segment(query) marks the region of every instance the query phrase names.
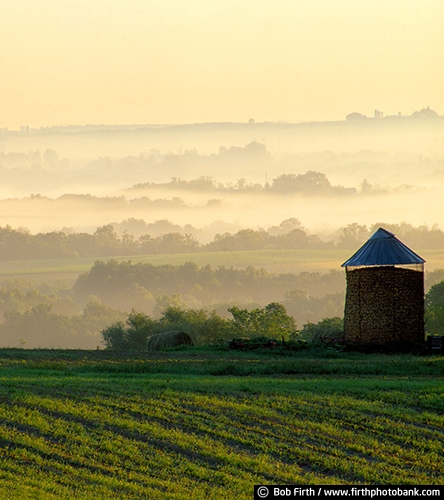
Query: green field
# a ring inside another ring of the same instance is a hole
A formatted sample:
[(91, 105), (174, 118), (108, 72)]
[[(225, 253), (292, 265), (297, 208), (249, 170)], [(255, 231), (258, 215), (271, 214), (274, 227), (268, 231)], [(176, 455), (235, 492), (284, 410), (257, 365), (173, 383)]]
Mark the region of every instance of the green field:
[[(165, 254), (111, 257), (121, 261), (130, 260), (134, 263), (142, 262), (157, 265), (180, 265), (186, 262), (193, 262), (200, 266), (210, 265), (214, 267), (223, 266), (227, 267), (244, 268), (248, 266), (265, 269), (270, 272), (283, 273), (289, 272), (297, 274), (301, 272), (325, 272), (331, 269), (340, 270), (342, 264), (353, 252), (346, 250), (257, 250), (253, 251), (202, 252), (182, 254)], [(97, 260), (108, 260), (112, 258), (104, 256), (100, 258), (76, 258), (6, 261), (0, 261), (0, 279), (5, 279), (13, 277), (23, 277), (40, 280), (64, 280), (72, 284), (80, 273), (88, 271)], [(444, 251), (429, 250), (420, 252), (426, 260), (426, 270), (444, 268)]]
[(274, 353), (189, 350), (132, 356), (103, 351), (0, 350), (0, 498), (191, 499), (252, 499), (254, 484), (401, 484), (405, 485), (444, 484), (444, 358), (440, 356), (389, 356), (317, 351)]

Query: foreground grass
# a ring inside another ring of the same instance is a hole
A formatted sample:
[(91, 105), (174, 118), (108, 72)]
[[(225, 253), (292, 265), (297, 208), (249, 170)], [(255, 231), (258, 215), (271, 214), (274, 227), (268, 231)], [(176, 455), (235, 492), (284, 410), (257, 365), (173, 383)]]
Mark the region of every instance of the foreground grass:
[(330, 352), (272, 353), (238, 353), (196, 350), (134, 356), (96, 351), (43, 351), (1, 350), (0, 358), (0, 482), (3, 498), (188, 498), (252, 498), (253, 484), (443, 484), (444, 456), (444, 361), (442, 357), (360, 355)]

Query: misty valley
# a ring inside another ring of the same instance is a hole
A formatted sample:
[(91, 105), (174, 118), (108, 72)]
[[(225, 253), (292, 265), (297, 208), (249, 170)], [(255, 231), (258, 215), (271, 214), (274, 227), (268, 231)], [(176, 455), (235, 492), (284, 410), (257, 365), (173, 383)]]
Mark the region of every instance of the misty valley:
[(337, 496), (437, 496), (444, 491), (444, 1), (287, 1), (127, 0), (97, 1), (3, 1), (0, 18), (1, 55), (0, 102), (0, 499), (248, 500), (296, 495)]
[[(421, 120), (360, 120), (330, 123), (286, 124), (262, 123), (127, 127), (63, 127), (0, 133), (0, 314), (0, 345), (5, 346), (85, 348), (104, 348), (100, 332), (123, 319), (133, 310), (161, 320), (167, 311), (193, 311), (226, 319), (232, 306), (251, 310), (275, 303), (282, 304), (300, 331), (306, 325), (343, 316), (345, 277), (339, 265), (382, 225), (426, 258), (426, 290), (444, 279), (443, 247), (444, 120), (434, 117)], [(216, 333), (193, 339), (198, 343), (219, 341)]]

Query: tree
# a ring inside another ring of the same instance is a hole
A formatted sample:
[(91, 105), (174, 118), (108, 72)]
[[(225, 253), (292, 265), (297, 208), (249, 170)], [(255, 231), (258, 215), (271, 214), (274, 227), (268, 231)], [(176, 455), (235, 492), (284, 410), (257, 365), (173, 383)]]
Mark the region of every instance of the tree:
[(216, 184), (214, 178), (211, 176), (204, 176), (202, 175), (197, 178), (192, 180), (187, 183), (188, 187), (194, 190), (205, 191), (210, 191), (216, 189)]
[(293, 317), (287, 315), (285, 307), (281, 304), (273, 302), (269, 304), (264, 308), (256, 308), (251, 310), (245, 309), (241, 309), (236, 306), (231, 307), (227, 310), (233, 315), (233, 332), (238, 336), (250, 336), (250, 335), (288, 339), (296, 337), (296, 325)]
[(433, 285), (428, 292), (425, 297), (425, 304), (427, 308), (434, 307), (439, 307), (444, 308), (444, 281), (442, 281)]
[(47, 148), (43, 154), (43, 160), (46, 165), (52, 168), (56, 167), (58, 165), (59, 161), (59, 157), (57, 153), (53, 150)]
[(168, 307), (162, 314), (161, 318), (158, 321), (158, 329), (163, 331), (172, 330), (180, 330), (186, 333), (196, 342), (201, 344), (206, 343), (213, 343), (222, 340), (228, 340), (231, 335), (230, 321), (217, 315), (214, 310), (209, 312), (203, 309), (186, 309), (179, 307)]
[(199, 248), (199, 244), (193, 236), (189, 234), (182, 234), (175, 232), (177, 233), (169, 233), (159, 237), (159, 243), (158, 247), (161, 252), (166, 253), (181, 253), (194, 252)]
[(106, 349), (113, 350), (127, 350), (128, 346), (127, 339), (125, 333), (125, 325), (123, 321), (119, 321), (102, 330), (102, 339)]
[(156, 303), (153, 312), (155, 317), (162, 317), (164, 311), (170, 308), (181, 309), (185, 308), (185, 304), (180, 294), (174, 294), (174, 293), (170, 295), (164, 294), (156, 296)]
[(367, 226), (356, 223), (352, 223), (342, 228), (343, 234), (339, 237), (339, 241), (337, 247), (341, 249), (351, 249), (356, 248), (362, 245), (369, 236), (369, 231)]
[(305, 324), (300, 332), (301, 337), (305, 340), (314, 343), (320, 343), (322, 338), (343, 338), (343, 319), (339, 317), (333, 317), (331, 318), (325, 318), (316, 324), (309, 322)]
[(310, 246), (308, 244), (310, 240), (304, 230), (298, 229), (294, 229), (279, 238), (282, 243), (282, 248), (306, 248)]
[(287, 339), (296, 337), (296, 324), (294, 318), (288, 315), (284, 306), (284, 305), (274, 302), (265, 306), (264, 313), (264, 328), (267, 335)]
[(107, 349), (118, 350), (126, 350), (145, 351), (148, 339), (154, 332), (155, 322), (148, 316), (142, 313), (137, 312), (133, 309), (129, 314), (125, 322), (119, 321), (101, 331), (104, 344)]
[(275, 179), (273, 181), (271, 189), (275, 191), (291, 193), (292, 192), (303, 192), (313, 194), (324, 194), (330, 192), (332, 187), (326, 175), (320, 172), (312, 171), (307, 171), (306, 173), (297, 175), (293, 174), (283, 174)]
[(126, 332), (129, 350), (145, 350), (148, 338), (154, 333), (155, 322), (147, 315), (137, 312), (133, 308), (126, 321), (127, 328)]
[(367, 119), (367, 117), (366, 116), (362, 114), (357, 112), (355, 112), (348, 114), (346, 117), (346, 121), (358, 121)]
[(442, 281), (432, 286), (425, 297), (425, 305), (426, 309), (425, 313), (426, 319), (426, 332), (431, 335), (444, 335), (444, 281)]
[(265, 231), (256, 231), (249, 229), (244, 229), (237, 232), (235, 236), (237, 243), (239, 249), (246, 250), (253, 250), (263, 248), (266, 242), (268, 235)]
[(268, 229), (268, 233), (273, 236), (284, 235), (292, 231), (297, 229), (299, 230), (303, 230), (301, 223), (299, 220), (293, 217), (294, 218), (289, 218), (281, 222), (279, 226), (273, 226)]
[(439, 283), (444, 280), (444, 269), (436, 269), (432, 271), (428, 271), (426, 274), (426, 288), (430, 288), (434, 285)]
[(100, 250), (102, 255), (116, 255), (116, 251), (120, 250), (119, 240), (118, 236), (114, 229), (113, 225), (109, 224), (97, 228), (94, 234), (95, 239), (97, 245)]
[(428, 106), (427, 108), (424, 108), (419, 111), (415, 111), (411, 116), (411, 118), (418, 119), (423, 119), (438, 118), (439, 116), (437, 112), (433, 110)]
[(362, 181), (361, 186), (361, 193), (363, 194), (367, 194), (371, 193), (372, 189), (372, 185), (368, 182), (366, 178)]
[(426, 333), (430, 335), (444, 336), (444, 307), (433, 306), (426, 309), (426, 326), (425, 324)]
[(43, 345), (51, 345), (57, 348), (75, 338), (76, 332), (73, 324), (67, 316), (51, 313), (51, 304), (39, 304), (34, 307), (22, 313), (15, 310), (4, 312), (5, 321), (0, 326), (0, 332), (3, 339), (8, 338), (16, 342), (21, 338), (24, 338), (28, 347), (39, 347)]

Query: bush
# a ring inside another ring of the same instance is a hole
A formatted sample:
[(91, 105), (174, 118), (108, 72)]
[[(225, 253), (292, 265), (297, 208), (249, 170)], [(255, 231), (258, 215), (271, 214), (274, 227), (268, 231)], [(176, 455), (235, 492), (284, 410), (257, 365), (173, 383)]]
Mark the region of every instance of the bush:
[(444, 280), (431, 287), (425, 298), (425, 312), (426, 322), (425, 326), (427, 335), (437, 335), (439, 336), (444, 335)]
[(191, 338), (192, 342), (198, 344), (214, 344), (237, 337), (252, 334), (257, 337), (264, 337), (267, 341), (273, 339), (298, 341), (298, 336), (294, 319), (286, 314), (285, 307), (277, 303), (272, 303), (261, 309), (254, 309), (250, 311), (233, 307), (229, 310), (233, 316), (232, 320), (217, 315), (215, 311), (207, 311), (203, 309), (187, 309), (177, 306), (170, 306), (165, 309), (157, 321), (142, 313), (133, 310), (129, 315), (125, 323), (118, 321), (102, 331), (103, 341), (107, 349), (122, 350), (138, 350), (145, 351), (149, 348), (150, 336), (164, 332), (182, 332)]
[(325, 318), (321, 321), (315, 324), (310, 322), (304, 325), (302, 330), (300, 332), (301, 337), (305, 340), (314, 344), (318, 344), (322, 343), (322, 339), (329, 339), (342, 338), (344, 329), (343, 319), (338, 317), (334, 317), (332, 318)]
[[(192, 343), (209, 344), (228, 339), (232, 335), (231, 324), (230, 320), (218, 316), (215, 311), (208, 312), (202, 309), (185, 309), (175, 306), (171, 306), (166, 308), (158, 320), (154, 320), (145, 314), (133, 311), (129, 314), (125, 323), (118, 321), (102, 331), (103, 342), (107, 349), (120, 350), (134, 350), (145, 351), (150, 348), (152, 336), (156, 334), (180, 332), (189, 337)], [(168, 345), (167, 347), (175, 347)]]
[(237, 336), (249, 336), (252, 334), (262, 336), (268, 338), (281, 338), (287, 340), (296, 338), (296, 325), (293, 317), (288, 315), (284, 306), (278, 303), (270, 303), (263, 309), (258, 308), (250, 310), (244, 309), (240, 309), (234, 305), (229, 310), (233, 317), (233, 330)]
[(147, 315), (132, 310), (125, 323), (119, 321), (102, 331), (103, 341), (107, 349), (120, 350), (138, 350), (146, 351), (148, 339), (154, 332), (155, 322)]

